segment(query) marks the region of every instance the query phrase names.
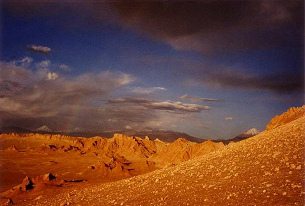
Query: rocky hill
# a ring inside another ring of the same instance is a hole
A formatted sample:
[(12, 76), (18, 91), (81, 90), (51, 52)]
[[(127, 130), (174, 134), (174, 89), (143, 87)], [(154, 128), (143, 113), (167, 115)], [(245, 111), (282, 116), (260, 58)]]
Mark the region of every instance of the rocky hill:
[(205, 141), (201, 143), (196, 143), (180, 138), (171, 143), (164, 142), (158, 139), (153, 140), (146, 138), (116, 134), (111, 138), (94, 137), (90, 138), (74, 137), (62, 135), (27, 133), (29, 134), (0, 134), (0, 169), (1, 187), (0, 204), (8, 205), (12, 204), (23, 205), (304, 205), (305, 191), (304, 187), (305, 145), (304, 139), (305, 127), (304, 107), (292, 109), (282, 115), (274, 118), (269, 125), (269, 129), (249, 138), (225, 146), (222, 142)]
[[(150, 173), (119, 181), (110, 183), (93, 185), (77, 190), (71, 190), (57, 195), (53, 197), (47, 196), (31, 203), (31, 205), (109, 205), (300, 205), (304, 205), (305, 192), (304, 187), (304, 169), (305, 163), (304, 159), (305, 151), (304, 144), (305, 124), (305, 117), (301, 117), (288, 123), (263, 132), (255, 136), (231, 145), (203, 156), (198, 157), (180, 164), (176, 166), (164, 168)], [(180, 144), (181, 140), (175, 144)]]
[(270, 130), (280, 126), (288, 123), (292, 121), (301, 117), (305, 116), (305, 105), (301, 107), (293, 107), (288, 109), (288, 111), (287, 111), (282, 114), (276, 116), (267, 124), (266, 129), (266, 130)]
[(224, 147), (223, 143), (215, 143), (210, 141), (201, 143), (196, 143), (180, 138), (170, 144), (157, 139), (152, 141), (148, 137), (143, 138), (121, 134), (114, 134), (113, 138), (94, 137), (90, 138), (72, 137), (63, 135), (45, 134), (29, 133), (23, 134), (11, 133), (11, 134), (0, 134), (0, 174), (1, 180), (0, 191), (4, 191), (19, 183), (26, 176), (33, 177), (48, 173), (57, 174), (66, 180), (73, 179), (77, 179), (88, 180), (88, 182), (106, 182), (146, 173), (151, 171), (169, 166), (178, 164), (184, 161), (215, 151)]

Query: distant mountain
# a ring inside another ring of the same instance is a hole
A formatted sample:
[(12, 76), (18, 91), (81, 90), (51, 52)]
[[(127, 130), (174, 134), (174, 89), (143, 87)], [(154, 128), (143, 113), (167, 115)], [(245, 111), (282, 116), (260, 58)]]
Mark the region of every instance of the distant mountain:
[(165, 142), (172, 142), (178, 139), (179, 138), (183, 138), (189, 141), (195, 142), (199, 143), (205, 141), (205, 139), (201, 139), (196, 137), (194, 137), (185, 133), (178, 132), (167, 130), (150, 130), (138, 131), (130, 130), (126, 131), (118, 130), (119, 131), (99, 132), (85, 132), (87, 131), (79, 132), (73, 132), (61, 133), (63, 134), (71, 136), (87, 137), (100, 136), (109, 138), (113, 137), (115, 133), (119, 133), (124, 134), (130, 136), (134, 136), (144, 138), (147, 136), (152, 140), (158, 139)]
[(260, 133), (260, 131), (259, 130), (255, 128), (252, 128), (246, 131), (231, 139), (230, 140), (230, 141), (237, 142), (248, 138), (256, 135)]
[(46, 132), (49, 133), (54, 131), (47, 126), (48, 125), (44, 125), (40, 127), (35, 130), (35, 131), (40, 132)]
[(225, 140), (216, 140), (216, 142), (223, 142), (225, 144), (229, 144), (231, 142), (238, 142), (240, 141), (256, 135), (260, 133), (260, 131), (259, 130), (255, 128), (252, 128), (240, 134), (233, 138)]
[(139, 137), (144, 138), (147, 136), (151, 139), (153, 140), (158, 139), (165, 142), (172, 142), (178, 139), (179, 138), (183, 138), (189, 141), (200, 143), (201, 142), (206, 141), (205, 139), (201, 139), (196, 137), (194, 137), (185, 133), (178, 132), (167, 130), (156, 130), (134, 131), (121, 131), (97, 132), (82, 131), (76, 132), (66, 132), (54, 131), (47, 126), (48, 125), (44, 125), (34, 130), (31, 130), (18, 127), (4, 127), (0, 129), (0, 133), (30, 133), (51, 134), (59, 134), (71, 136), (82, 137), (90, 137), (99, 136), (103, 137), (110, 138), (116, 133), (120, 133), (125, 134), (129, 136), (135, 136)]
[(141, 137), (143, 138), (147, 136), (151, 139), (153, 140), (158, 139), (165, 142), (172, 142), (178, 139), (179, 138), (183, 138), (189, 141), (195, 142), (199, 143), (205, 141), (205, 139), (201, 139), (196, 137), (194, 137), (185, 133), (178, 132), (167, 130), (149, 130), (147, 131), (129, 132), (132, 133), (127, 135), (131, 135)]

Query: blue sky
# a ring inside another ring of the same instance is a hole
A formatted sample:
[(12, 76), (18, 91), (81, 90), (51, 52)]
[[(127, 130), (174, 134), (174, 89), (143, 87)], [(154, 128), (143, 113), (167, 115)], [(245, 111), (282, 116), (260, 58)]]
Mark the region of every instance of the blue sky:
[[(14, 1), (2, 2), (1, 55), (1, 95), (0, 110), (2, 126), (16, 126), (33, 129), (46, 125), (55, 131), (110, 131), (163, 129), (184, 132), (202, 138), (229, 138), (253, 127), (263, 130), (269, 119), (292, 106), (299, 106), (303, 104), (303, 46), (302, 11), (298, 9), (302, 1), (290, 4), (284, 1), (275, 2), (261, 1), (248, 4), (236, 1), (222, 2), (216, 7), (207, 3), (190, 4), (155, 2), (127, 4), (123, 2), (115, 4), (102, 3), (94, 6), (94, 2), (66, 3), (57, 2), (36, 4), (32, 1), (28, 0), (24, 4)], [(226, 8), (228, 13), (215, 15), (215, 10)], [(14, 74), (19, 71), (23, 74), (21, 79)], [(43, 51), (42, 47), (51, 49), (47, 52)], [(233, 15), (240, 12), (239, 19)], [(186, 13), (180, 8), (189, 8)], [(247, 7), (249, 14), (243, 12)], [(201, 98), (215, 99), (210, 101)], [(37, 49), (32, 46), (42, 46)], [(72, 99), (71, 103), (64, 104)]]

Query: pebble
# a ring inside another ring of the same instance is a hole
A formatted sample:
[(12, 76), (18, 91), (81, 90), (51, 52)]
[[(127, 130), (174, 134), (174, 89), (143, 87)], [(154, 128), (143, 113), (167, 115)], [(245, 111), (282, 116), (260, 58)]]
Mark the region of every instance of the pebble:
[(297, 170), (301, 170), (302, 166), (300, 165), (298, 165), (295, 169)]

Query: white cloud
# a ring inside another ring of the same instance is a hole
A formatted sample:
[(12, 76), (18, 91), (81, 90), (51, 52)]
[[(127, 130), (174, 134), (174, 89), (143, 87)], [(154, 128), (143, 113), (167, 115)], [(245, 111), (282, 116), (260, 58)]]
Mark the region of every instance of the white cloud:
[[(85, 115), (88, 120), (90, 115), (96, 115), (100, 112), (96, 111), (100, 104), (97, 104), (97, 100), (104, 97), (113, 92), (117, 89), (128, 84), (133, 81), (134, 77), (124, 73), (105, 72), (93, 73), (87, 73), (77, 76), (66, 78), (62, 75), (60, 79), (58, 74), (47, 69), (39, 69), (35, 70), (29, 69), (4, 62), (0, 62), (0, 121), (6, 122), (7, 118), (19, 121), (23, 118), (29, 118), (36, 119), (49, 117), (62, 118), (64, 113), (66, 118), (72, 116), (68, 113), (77, 110), (81, 114)], [(43, 81), (46, 80), (57, 80), (55, 81)], [(94, 121), (98, 122), (97, 117)], [(111, 118), (108, 114), (107, 118)], [(73, 124), (73, 128), (77, 126)], [(51, 119), (47, 121), (53, 121)], [(47, 124), (51, 126), (52, 124)]]
[(108, 103), (111, 104), (130, 104), (138, 106), (142, 106), (149, 109), (160, 110), (170, 111), (187, 112), (200, 112), (203, 110), (209, 110), (210, 108), (209, 106), (205, 106), (196, 104), (192, 104), (184, 103), (176, 101), (161, 101), (151, 100), (139, 98), (118, 98), (120, 99), (109, 100)]
[(225, 120), (229, 121), (234, 119), (232, 118), (234, 117), (225, 117)]
[(59, 77), (57, 73), (53, 72), (48, 72), (47, 75), (47, 79), (50, 80), (55, 80)]
[(135, 79), (135, 77), (128, 74), (123, 73), (119, 74), (121, 75), (121, 77), (118, 82), (119, 85), (126, 85), (134, 81)]
[(219, 101), (219, 99), (209, 98), (196, 97), (190, 96), (186, 94), (181, 96), (178, 98), (183, 99), (188, 99), (193, 102), (208, 101)]
[[(0, 126), (16, 126), (31, 129), (35, 129), (42, 125), (47, 125), (51, 128), (57, 131), (73, 131), (78, 128), (82, 131), (115, 131), (130, 129), (140, 131), (145, 128), (162, 129), (174, 129), (175, 125), (179, 127), (186, 128), (185, 124), (190, 125), (195, 125), (198, 120), (194, 117), (199, 116), (199, 112), (210, 108), (209, 107), (197, 104), (189, 104), (177, 101), (166, 100), (166, 101), (142, 99), (121, 98), (110, 100), (114, 96), (119, 97), (120, 92), (126, 92), (129, 84), (133, 82), (136, 78), (134, 76), (124, 73), (106, 71), (95, 73), (86, 73), (76, 76), (69, 75), (69, 79), (63, 74), (59, 74), (46, 68), (31, 69), (0, 61)], [(162, 87), (155, 89), (163, 91)], [(193, 117), (196, 119), (189, 119)]]
[(166, 88), (162, 87), (136, 87), (132, 89), (132, 92), (138, 94), (149, 94), (154, 93), (160, 91), (166, 91)]
[(36, 52), (43, 53), (43, 54), (47, 54), (51, 52), (51, 48), (47, 47), (48, 46), (34, 45), (29, 45), (27, 46), (29, 50)]
[(163, 101), (159, 102), (150, 102), (152, 103), (148, 106), (154, 109), (167, 110), (173, 110), (189, 112), (199, 112), (203, 110), (206, 110), (211, 109), (207, 106), (204, 106), (196, 104), (188, 104), (176, 101)]

